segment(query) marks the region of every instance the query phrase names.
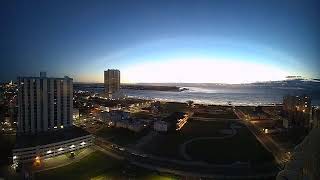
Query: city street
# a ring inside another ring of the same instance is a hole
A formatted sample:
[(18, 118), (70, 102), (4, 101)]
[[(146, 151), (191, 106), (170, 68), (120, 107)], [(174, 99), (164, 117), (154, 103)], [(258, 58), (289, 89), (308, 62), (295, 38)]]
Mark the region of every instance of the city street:
[(234, 112), (238, 117), (247, 127), (255, 136), (264, 147), (274, 155), (275, 159), (280, 166), (281, 167), (283, 167), (285, 163), (289, 161), (290, 159), (289, 155), (271, 138), (252, 123), (248, 120), (245, 119), (242, 112), (240, 110), (236, 110), (234, 107)]

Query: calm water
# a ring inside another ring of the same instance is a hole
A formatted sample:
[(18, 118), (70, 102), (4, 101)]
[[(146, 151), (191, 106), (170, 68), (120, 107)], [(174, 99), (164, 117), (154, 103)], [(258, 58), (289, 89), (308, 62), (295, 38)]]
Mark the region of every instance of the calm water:
[[(213, 104), (217, 104), (226, 105), (229, 101), (235, 105), (267, 105), (275, 103), (282, 103), (283, 96), (290, 94), (293, 95), (310, 95), (312, 98), (312, 105), (320, 105), (320, 93), (319, 88), (294, 88), (272, 87), (233, 87), (201, 86), (181, 86), (187, 88), (190, 90), (179, 92), (156, 91), (148, 90), (132, 90), (122, 89), (123, 93), (130, 97), (161, 100), (168, 101), (172, 101), (185, 102), (191, 100), (197, 103)], [(87, 87), (87, 89), (81, 89), (97, 92), (102, 92), (104, 88), (100, 87), (92, 88)]]

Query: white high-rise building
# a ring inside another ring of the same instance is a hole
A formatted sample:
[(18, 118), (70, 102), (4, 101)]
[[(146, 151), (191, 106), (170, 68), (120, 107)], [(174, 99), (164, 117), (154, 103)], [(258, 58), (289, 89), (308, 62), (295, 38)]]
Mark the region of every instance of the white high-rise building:
[(64, 128), (72, 125), (73, 113), (73, 79), (66, 76), (63, 78), (56, 78), (46, 77), (46, 72), (41, 72), (39, 77), (18, 77), (18, 84), (19, 88), (18, 97), (18, 123), (17, 125), (18, 133), (29, 133), (33, 134), (35, 133)]

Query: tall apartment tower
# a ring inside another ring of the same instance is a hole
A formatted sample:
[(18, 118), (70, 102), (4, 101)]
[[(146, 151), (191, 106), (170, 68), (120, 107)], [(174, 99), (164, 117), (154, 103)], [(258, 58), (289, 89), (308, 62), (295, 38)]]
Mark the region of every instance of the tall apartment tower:
[(66, 76), (63, 78), (52, 78), (46, 77), (46, 72), (41, 72), (39, 77), (18, 77), (18, 86), (19, 90), (18, 95), (18, 122), (17, 127), (18, 133), (34, 134), (35, 133), (48, 131), (67, 127), (72, 125), (73, 103), (73, 79)]
[(119, 70), (111, 69), (106, 70), (108, 71), (104, 71), (104, 83), (105, 93), (108, 95), (112, 95), (114, 93), (118, 92), (120, 89), (120, 72)]
[(286, 117), (286, 119), (284, 122), (284, 127), (288, 128), (289, 127), (304, 127), (308, 128), (310, 124), (311, 114), (311, 107), (312, 109), (311, 102), (311, 97), (307, 96), (292, 96), (288, 95), (290, 96), (285, 96), (283, 99), (283, 112)]

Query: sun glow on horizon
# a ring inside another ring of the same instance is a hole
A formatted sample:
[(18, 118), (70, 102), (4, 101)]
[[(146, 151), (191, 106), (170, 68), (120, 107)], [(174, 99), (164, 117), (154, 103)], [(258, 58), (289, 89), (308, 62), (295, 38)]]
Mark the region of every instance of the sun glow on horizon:
[(223, 83), (232, 84), (249, 83), (261, 81), (267, 81), (284, 80), (288, 73), (278, 68), (269, 65), (231, 60), (201, 59), (191, 59), (185, 60), (173, 60), (157, 62), (138, 64), (121, 70), (121, 75), (122, 83)]

